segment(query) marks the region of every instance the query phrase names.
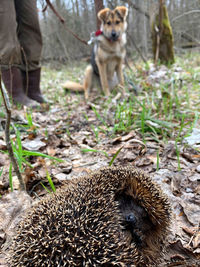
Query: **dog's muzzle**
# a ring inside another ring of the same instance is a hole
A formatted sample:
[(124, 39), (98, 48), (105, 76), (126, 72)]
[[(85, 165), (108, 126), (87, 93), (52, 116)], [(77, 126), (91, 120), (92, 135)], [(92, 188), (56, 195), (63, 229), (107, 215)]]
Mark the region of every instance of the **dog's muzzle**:
[(117, 41), (119, 37), (119, 34), (114, 30), (113, 29), (110, 36), (110, 40), (113, 41)]

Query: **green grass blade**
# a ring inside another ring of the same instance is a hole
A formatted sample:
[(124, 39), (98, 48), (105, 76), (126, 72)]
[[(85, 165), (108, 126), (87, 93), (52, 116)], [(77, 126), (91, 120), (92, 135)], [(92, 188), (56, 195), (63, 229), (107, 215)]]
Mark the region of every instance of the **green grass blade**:
[(112, 165), (114, 161), (117, 157), (121, 150), (122, 150), (123, 146), (121, 146), (114, 155), (109, 163), (109, 166), (113, 166)]
[(16, 129), (17, 146), (18, 150), (17, 148), (18, 152), (18, 153), (20, 160), (22, 157), (22, 152), (23, 154), (22, 149), (23, 151), (22, 147), (21, 138), (19, 130)]
[(56, 189), (52, 180), (48, 171), (46, 169), (46, 175), (49, 183), (53, 192), (56, 192)]
[(50, 194), (52, 194), (52, 193), (41, 181), (40, 183), (46, 191)]
[(30, 113), (26, 113), (26, 118), (28, 122), (29, 127), (31, 128), (33, 126), (33, 122), (32, 117)]
[(107, 152), (99, 150), (93, 149), (81, 149), (81, 152), (85, 153), (90, 152), (99, 153), (104, 154), (108, 159), (109, 157), (109, 156)]
[(65, 161), (56, 157), (53, 157), (43, 153), (34, 151), (23, 150), (23, 155), (26, 156), (35, 156), (42, 157), (57, 161), (58, 162), (63, 162)]
[(0, 178), (3, 172), (4, 167), (2, 167), (2, 169), (0, 171)]

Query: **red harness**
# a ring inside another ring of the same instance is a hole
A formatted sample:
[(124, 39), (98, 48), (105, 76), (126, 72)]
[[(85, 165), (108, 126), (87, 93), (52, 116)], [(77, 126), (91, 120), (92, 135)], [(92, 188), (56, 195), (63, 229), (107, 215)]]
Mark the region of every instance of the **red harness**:
[[(99, 30), (98, 29), (95, 33), (95, 37), (97, 37), (101, 35), (103, 35), (103, 31)], [(110, 42), (114, 42), (114, 41), (108, 38), (104, 35), (106, 39)]]
[(103, 34), (104, 33), (100, 30), (98, 30), (95, 32), (95, 36), (98, 37), (98, 36)]

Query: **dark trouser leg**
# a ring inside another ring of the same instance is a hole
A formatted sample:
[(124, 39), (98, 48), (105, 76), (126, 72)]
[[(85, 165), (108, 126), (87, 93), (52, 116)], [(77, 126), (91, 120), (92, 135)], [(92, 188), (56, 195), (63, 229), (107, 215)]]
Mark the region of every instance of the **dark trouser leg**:
[(20, 45), (18, 41), (17, 33), (17, 29), (16, 14), (15, 9), (14, 0), (1, 0), (0, 3), (0, 62), (1, 68), (5, 69), (9, 69), (9, 67), (14, 65), (18, 66), (22, 63), (21, 58), (21, 54)]
[(23, 64), (20, 68), (24, 71), (31, 71), (40, 68), (40, 61), (42, 46), (42, 38), (39, 23), (37, 8), (36, 4), (36, 0), (15, 0), (15, 4), (17, 24), (18, 25), (17, 32), (19, 42), (23, 50), (22, 52)]
[(12, 98), (14, 103), (19, 103), (26, 106), (33, 107), (37, 106), (37, 103), (28, 98), (24, 93), (23, 89), (22, 78), (21, 72), (19, 68), (22, 63), (20, 46), (17, 35), (17, 26), (16, 17), (15, 4), (14, 0), (1, 0), (0, 3), (0, 66), (2, 74), (2, 79), (9, 94)]
[(40, 29), (38, 16), (36, 4), (36, 0), (15, 0), (16, 11), (17, 15), (18, 29), (18, 38), (21, 45), (23, 49), (22, 54), (23, 64), (21, 67), (22, 74), (25, 93), (32, 99), (40, 103), (46, 102), (41, 93), (40, 88), (40, 75), (41, 71), (40, 66), (40, 61), (42, 46), (42, 38)]

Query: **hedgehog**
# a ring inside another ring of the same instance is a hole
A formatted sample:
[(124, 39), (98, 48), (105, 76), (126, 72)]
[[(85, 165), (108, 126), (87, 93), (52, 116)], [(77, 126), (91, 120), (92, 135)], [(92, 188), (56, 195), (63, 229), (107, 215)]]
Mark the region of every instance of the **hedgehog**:
[(21, 266), (26, 267), (67, 266), (71, 267), (78, 266), (94, 267), (99, 266), (107, 267), (116, 266), (156, 266), (157, 262), (161, 257), (170, 225), (171, 217), (170, 218), (171, 211), (168, 199), (162, 192), (160, 188), (153, 182), (149, 175), (141, 171), (130, 166), (124, 167), (106, 167), (88, 174), (84, 176), (74, 179), (55, 193), (47, 196), (30, 209), (17, 227), (16, 234), (9, 248), (7, 259), (10, 267)]

